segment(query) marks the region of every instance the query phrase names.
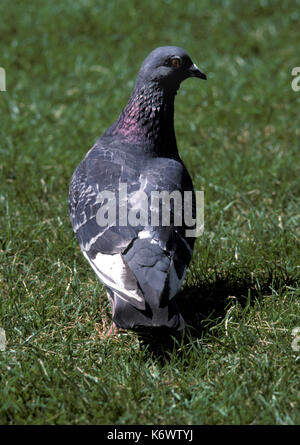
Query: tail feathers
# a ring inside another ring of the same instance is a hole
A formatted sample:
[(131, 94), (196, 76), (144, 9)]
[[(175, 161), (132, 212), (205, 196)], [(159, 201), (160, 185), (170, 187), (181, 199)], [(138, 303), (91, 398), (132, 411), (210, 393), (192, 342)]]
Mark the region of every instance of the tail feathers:
[(180, 280), (175, 281), (173, 275), (177, 277), (173, 270), (174, 266), (170, 255), (157, 244), (152, 242), (151, 238), (136, 238), (125, 253), (122, 254), (124, 263), (134, 276), (145, 301), (145, 308), (138, 307), (123, 299), (121, 294), (116, 291), (114, 293), (114, 308), (113, 319), (116, 325), (121, 328), (134, 330), (142, 328), (167, 328), (175, 331), (183, 329), (185, 324), (178, 310), (176, 303), (171, 298), (177, 293), (177, 289), (181, 284)]
[(177, 306), (174, 300), (171, 300), (166, 307), (151, 306), (146, 302), (146, 309), (142, 310), (138, 309), (115, 294), (114, 293), (113, 301), (114, 299), (113, 310), (113, 320), (118, 328), (137, 330), (141, 328), (155, 327), (164, 327), (175, 331), (179, 331), (183, 329), (185, 325), (184, 321), (178, 310)]

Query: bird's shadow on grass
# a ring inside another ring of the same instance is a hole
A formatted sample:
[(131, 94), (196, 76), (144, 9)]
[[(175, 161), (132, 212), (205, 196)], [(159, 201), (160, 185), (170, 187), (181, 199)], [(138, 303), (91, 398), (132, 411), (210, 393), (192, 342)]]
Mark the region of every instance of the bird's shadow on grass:
[(174, 350), (181, 350), (176, 345), (189, 343), (194, 339), (199, 339), (208, 334), (210, 328), (214, 326), (224, 318), (229, 307), (238, 302), (243, 308), (248, 304), (252, 305), (256, 299), (260, 299), (264, 295), (270, 294), (272, 288), (279, 289), (284, 285), (291, 285), (295, 281), (285, 278), (274, 279), (274, 276), (265, 277), (260, 283), (254, 282), (252, 276), (236, 277), (229, 276), (225, 277), (216, 277), (212, 280), (200, 282), (198, 286), (189, 287), (185, 286), (176, 297), (177, 304), (187, 326), (183, 334), (175, 334), (162, 329), (157, 331), (151, 335), (138, 335), (142, 347), (146, 347), (153, 356), (165, 362)]
[(189, 330), (189, 335), (196, 338), (202, 337), (206, 330), (207, 323), (212, 326), (220, 321), (225, 316), (227, 309), (231, 306), (233, 301), (237, 301), (242, 307), (246, 305), (247, 301), (252, 302), (258, 297), (258, 292), (254, 285), (246, 279), (242, 280), (235, 280), (223, 278), (216, 278), (214, 281), (204, 282), (199, 286), (185, 287), (176, 297), (177, 304)]

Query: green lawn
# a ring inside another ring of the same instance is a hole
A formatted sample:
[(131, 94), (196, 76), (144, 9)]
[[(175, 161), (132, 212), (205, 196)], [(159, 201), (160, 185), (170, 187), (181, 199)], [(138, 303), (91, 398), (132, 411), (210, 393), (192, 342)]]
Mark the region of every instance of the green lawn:
[[(6, 69), (6, 92), (0, 92), (0, 281), (0, 326), (5, 329), (7, 340), (6, 351), (0, 352), (0, 424), (300, 424), (300, 355), (292, 346), (292, 330), (300, 325), (299, 257), (300, 213), (299, 124), (300, 94), (291, 89), (291, 68), (300, 65), (300, 1), (210, 1), (128, 1), (65, 0), (58, 2), (35, 0), (28, 2), (2, 0), (0, 4), (0, 66)], [(191, 79), (184, 82), (176, 98), (175, 117), (177, 140), (181, 155), (193, 178), (196, 190), (205, 190), (205, 233), (197, 241), (192, 263), (178, 300), (191, 327), (189, 338), (176, 343), (163, 360), (141, 347), (135, 334), (129, 333), (107, 340), (105, 336), (111, 320), (109, 307), (103, 288), (81, 254), (68, 217), (68, 185), (74, 169), (94, 142), (116, 118), (130, 95), (139, 66), (149, 52), (160, 45), (181, 45), (208, 76), (207, 83)]]

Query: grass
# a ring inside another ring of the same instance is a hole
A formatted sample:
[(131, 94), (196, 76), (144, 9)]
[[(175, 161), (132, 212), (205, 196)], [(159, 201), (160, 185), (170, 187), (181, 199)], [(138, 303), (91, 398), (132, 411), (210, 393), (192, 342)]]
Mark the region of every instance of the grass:
[[(299, 116), (300, 94), (291, 90), (291, 69), (299, 64), (299, 1), (187, 1), (184, 8), (179, 1), (126, 1), (65, 0), (59, 3), (35, 0), (28, 3), (3, 0), (0, 6), (0, 65), (6, 69), (7, 92), (0, 92), (0, 217), (1, 294), (0, 325), (6, 330), (7, 348), (0, 355), (0, 424), (300, 424), (299, 353), (292, 348), (292, 330), (300, 325), (299, 282), (299, 208), (300, 202), (299, 159)], [(178, 340), (163, 362), (140, 345), (132, 332), (107, 341), (105, 337), (110, 321), (110, 311), (103, 288), (82, 256), (69, 221), (67, 204), (68, 186), (72, 172), (94, 142), (118, 115), (128, 98), (141, 62), (153, 48), (166, 44), (183, 46), (208, 77), (207, 83), (191, 79), (183, 84), (176, 100), (176, 133), (181, 155), (193, 178), (196, 190), (205, 190), (205, 233), (197, 242), (192, 263), (178, 300), (192, 329), (187, 340)]]

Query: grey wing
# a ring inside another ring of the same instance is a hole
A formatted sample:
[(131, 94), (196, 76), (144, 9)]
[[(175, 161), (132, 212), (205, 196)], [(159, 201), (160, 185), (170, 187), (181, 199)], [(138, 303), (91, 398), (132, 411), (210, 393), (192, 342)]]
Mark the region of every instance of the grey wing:
[(99, 150), (91, 150), (75, 171), (71, 180), (69, 194), (69, 207), (71, 223), (83, 253), (101, 281), (123, 299), (141, 309), (145, 307), (143, 295), (133, 274), (123, 259), (122, 252), (136, 236), (136, 229), (131, 227), (119, 227), (114, 220), (105, 225), (100, 224), (96, 214), (104, 203), (99, 198), (99, 194), (105, 192), (116, 192), (121, 179), (124, 174), (124, 167), (118, 157), (114, 158), (104, 150)]
[[(70, 205), (70, 218), (81, 248), (88, 261), (102, 282), (109, 287), (121, 298), (140, 309), (145, 308), (145, 295), (151, 300), (162, 303), (163, 299), (168, 300), (176, 294), (180, 287), (191, 256), (193, 241), (185, 239), (182, 227), (154, 227), (150, 224), (135, 226), (121, 226), (114, 224), (103, 227), (99, 226), (96, 216), (102, 204), (98, 199), (99, 193), (105, 190), (115, 192), (121, 181), (128, 184), (128, 193), (143, 191), (148, 197), (153, 190), (159, 191), (166, 189), (170, 191), (182, 188), (182, 179), (177, 170), (183, 170), (176, 160), (172, 163), (169, 159), (167, 165), (152, 165), (137, 176), (136, 172), (142, 168), (136, 165), (136, 158), (127, 155), (125, 163), (121, 155), (96, 149), (91, 151), (75, 171), (71, 181), (69, 201)], [(134, 205), (139, 207), (138, 197)], [(171, 178), (177, 178), (174, 182)]]
[(103, 150), (91, 150), (72, 175), (69, 193), (69, 199), (70, 217), (73, 228), (82, 249), (92, 257), (96, 255), (98, 252), (112, 254), (121, 252), (128, 244), (135, 235), (136, 231), (130, 227), (119, 227), (116, 223), (116, 219), (111, 220), (101, 226), (97, 217), (97, 213), (105, 202), (100, 198), (102, 194), (106, 192), (117, 193), (119, 185), (124, 175), (124, 167), (119, 159), (113, 159), (112, 155)]

